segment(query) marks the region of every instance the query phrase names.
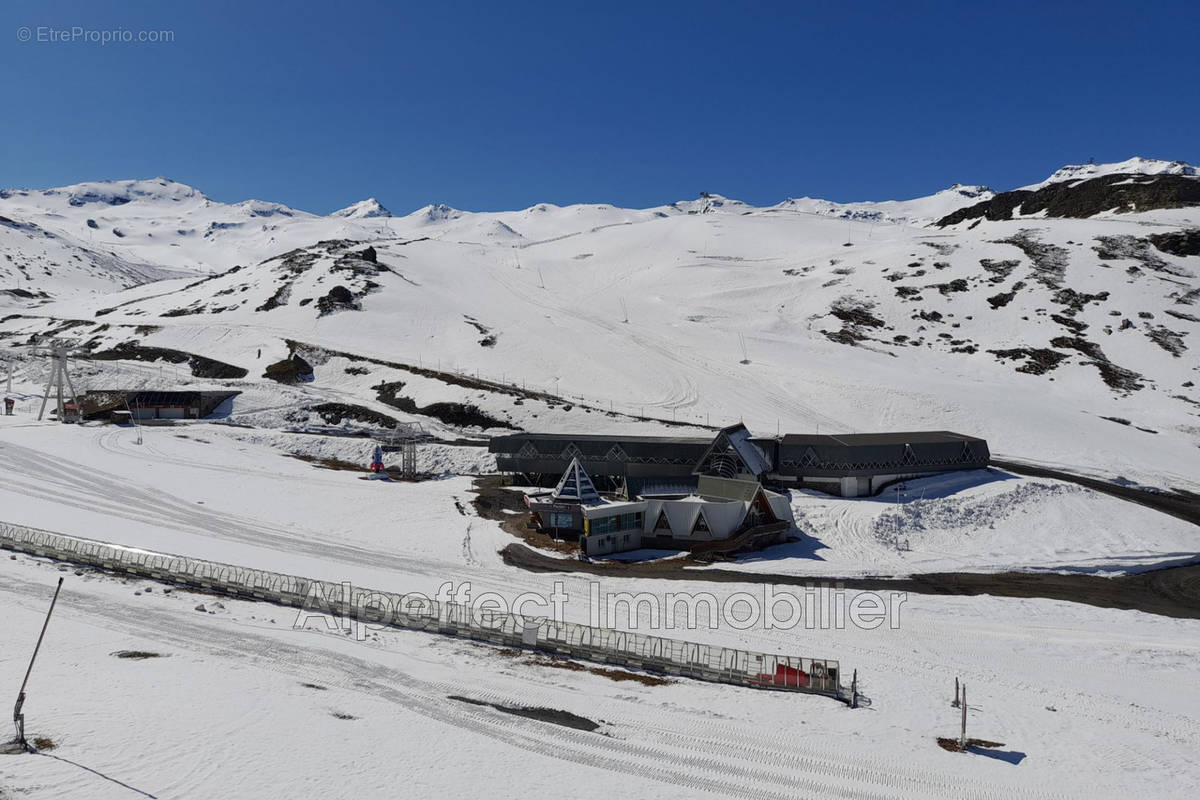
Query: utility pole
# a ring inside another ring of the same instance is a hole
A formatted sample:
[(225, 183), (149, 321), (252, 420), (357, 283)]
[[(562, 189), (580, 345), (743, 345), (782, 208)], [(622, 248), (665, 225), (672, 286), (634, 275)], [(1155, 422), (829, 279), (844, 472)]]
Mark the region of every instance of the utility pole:
[(130, 415), (131, 421), (134, 424), (137, 435), (136, 442), (135, 442), (138, 446), (143, 444), (142, 432), (139, 418), (140, 416), (140, 404), (139, 407), (139, 415), (135, 416), (130, 407), (128, 401), (128, 395), (125, 398), (125, 406), (127, 411)]
[(29, 748), (25, 735), (25, 719), (22, 710), (26, 697), (25, 690), (52, 614), (64, 579), (60, 576), (54, 593), (53, 598), (32, 656), (14, 707), (13, 718), (16, 729), (17, 741), (23, 748)]

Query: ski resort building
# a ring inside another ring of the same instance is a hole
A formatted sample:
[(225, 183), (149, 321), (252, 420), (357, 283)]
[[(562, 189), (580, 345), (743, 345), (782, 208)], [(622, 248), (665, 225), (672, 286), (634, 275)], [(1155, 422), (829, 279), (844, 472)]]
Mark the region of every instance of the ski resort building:
[[(90, 391), (80, 396), (78, 405), (84, 419), (114, 419), (124, 416), (141, 421), (168, 419), (200, 419), (214, 412), (224, 403), (241, 393), (236, 391), (196, 391), (130, 390), (110, 389)], [(128, 412), (117, 416), (116, 412)]]
[[(556, 535), (578, 537), (581, 554), (600, 555), (647, 547), (651, 548), (725, 552), (759, 548), (785, 539), (794, 526), (788, 497), (765, 488), (761, 482), (771, 465), (762, 450), (753, 443), (748, 430), (742, 424), (723, 429), (699, 447), (687, 440), (667, 440), (656, 452), (651, 439), (616, 442), (607, 437), (584, 442), (594, 463), (607, 470), (605, 484), (615, 490), (609, 498), (602, 497), (583, 463), (589, 460), (588, 453), (572, 441), (561, 448), (563, 459), (569, 459), (552, 492), (526, 495), (533, 526)], [(626, 447), (652, 469), (621, 476), (612, 472), (614, 464), (635, 465)], [(541, 467), (546, 461), (527, 440), (516, 449)]]
[(794, 525), (788, 497), (767, 490), (756, 480), (699, 475), (694, 491), (647, 494), (632, 498), (603, 498), (577, 459), (573, 458), (552, 492), (526, 495), (525, 502), (530, 511), (532, 526), (558, 536), (578, 538), (581, 553), (591, 556), (644, 548), (689, 550), (695, 552), (755, 549), (784, 540)]
[(755, 437), (741, 424), (720, 430), (715, 438), (521, 433), (492, 438), (489, 447), (501, 472), (517, 475), (525, 485), (554, 486), (572, 460), (577, 460), (596, 486), (628, 498), (685, 494), (698, 490), (701, 475), (734, 479), (745, 475), (769, 487), (810, 488), (845, 497), (870, 496), (896, 481), (951, 471), (986, 468), (991, 456), (985, 439), (946, 431), (846, 434), (789, 434), (777, 437)]

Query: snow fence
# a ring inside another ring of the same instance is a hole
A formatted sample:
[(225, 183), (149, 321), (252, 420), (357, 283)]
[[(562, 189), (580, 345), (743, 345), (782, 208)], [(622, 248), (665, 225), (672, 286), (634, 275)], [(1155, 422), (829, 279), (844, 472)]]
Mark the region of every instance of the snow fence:
[(688, 678), (758, 688), (815, 693), (844, 698), (838, 661), (761, 653), (541, 618), (476, 610), (465, 604), (434, 601), (422, 595), (404, 595), (151, 551), (0, 522), (0, 548), (211, 591), (315, 611), (348, 620), (429, 632)]

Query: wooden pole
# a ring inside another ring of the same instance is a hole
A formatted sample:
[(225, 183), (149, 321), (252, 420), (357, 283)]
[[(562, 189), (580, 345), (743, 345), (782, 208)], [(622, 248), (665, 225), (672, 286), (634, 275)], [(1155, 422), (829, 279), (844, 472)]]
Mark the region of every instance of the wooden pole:
[(960, 689), (958, 676), (955, 679), (955, 685), (954, 698), (952, 702), (952, 707), (957, 708), (960, 706), (960, 699), (959, 695)]
[(858, 708), (857, 670), (855, 669), (852, 676), (851, 697), (850, 708)]

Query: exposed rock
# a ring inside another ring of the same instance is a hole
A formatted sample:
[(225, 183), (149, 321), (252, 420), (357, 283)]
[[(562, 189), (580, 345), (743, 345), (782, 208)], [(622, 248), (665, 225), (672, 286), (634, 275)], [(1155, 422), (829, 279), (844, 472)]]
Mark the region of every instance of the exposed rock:
[(361, 308), (353, 293), (344, 285), (336, 285), (327, 294), (317, 300), (317, 305), (320, 315), (324, 316), (339, 310), (360, 310)]
[(1004, 260), (980, 259), (981, 267), (993, 276), (989, 278), (989, 282), (996, 284), (1001, 283), (1018, 267), (1020, 262), (1016, 260)]
[(1036, 375), (1041, 375), (1054, 370), (1068, 355), (1052, 349), (1040, 348), (1019, 347), (1006, 349), (995, 349), (986, 351), (1003, 360), (1025, 359), (1025, 363), (1015, 369), (1019, 372)]
[(1006, 239), (999, 240), (995, 243), (1010, 244), (1021, 249), (1033, 264), (1033, 278), (1046, 287), (1055, 290), (1062, 288), (1062, 283), (1068, 263), (1068, 252), (1065, 248), (1042, 242), (1036, 237), (1036, 231), (1029, 229), (1023, 229)]
[(142, 346), (136, 341), (122, 343), (108, 350), (95, 352), (90, 356), (96, 360), (110, 360), (164, 361), (175, 364), (188, 363), (192, 375), (196, 377), (216, 379), (237, 379), (246, 377), (248, 373), (246, 369), (195, 354), (164, 348)]
[(1200, 179), (1174, 175), (1146, 175), (1114, 174), (1077, 182), (1063, 182), (1053, 183), (1036, 190), (1017, 190), (998, 194), (986, 201), (955, 211), (935, 223), (942, 227), (972, 219), (1009, 220), (1019, 208), (1020, 215), (1031, 215), (1044, 211), (1048, 218), (1085, 218), (1107, 211), (1129, 212), (1200, 205)]
[(1157, 249), (1163, 252), (1182, 257), (1200, 255), (1200, 229), (1195, 228), (1177, 232), (1151, 234), (1147, 238)]
[(1145, 330), (1147, 337), (1178, 359), (1187, 348), (1183, 341), (1184, 334), (1173, 331), (1163, 326), (1158, 326)]
[(283, 384), (293, 384), (313, 379), (313, 368), (306, 360), (294, 352), (290, 357), (268, 365), (262, 377), (269, 378)]

